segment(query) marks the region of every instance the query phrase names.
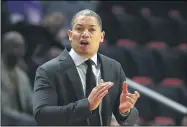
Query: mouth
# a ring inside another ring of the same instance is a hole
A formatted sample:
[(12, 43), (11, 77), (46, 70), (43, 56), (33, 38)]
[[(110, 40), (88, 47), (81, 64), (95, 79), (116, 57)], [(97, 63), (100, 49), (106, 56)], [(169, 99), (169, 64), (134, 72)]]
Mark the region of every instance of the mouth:
[(81, 41), (80, 43), (80, 47), (82, 50), (86, 50), (88, 48), (89, 42), (87, 41)]
[(87, 41), (82, 41), (81, 40), (80, 45), (85, 46), (86, 46), (90, 43)]

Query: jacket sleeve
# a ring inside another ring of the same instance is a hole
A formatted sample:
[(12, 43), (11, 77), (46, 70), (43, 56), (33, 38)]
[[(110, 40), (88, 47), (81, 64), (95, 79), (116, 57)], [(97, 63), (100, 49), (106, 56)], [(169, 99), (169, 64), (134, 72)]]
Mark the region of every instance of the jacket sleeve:
[(126, 81), (126, 77), (124, 72), (120, 64), (119, 64), (118, 68), (119, 67), (118, 71), (120, 73), (118, 74), (119, 78), (118, 81), (119, 79), (119, 88), (118, 97), (117, 97), (113, 111), (114, 115), (115, 116), (117, 121), (120, 125), (131, 126), (136, 124), (136, 121), (138, 117), (138, 112), (136, 108), (135, 107), (131, 109), (130, 113), (125, 116), (123, 115), (119, 112), (120, 96), (121, 95), (123, 82)]
[(54, 75), (52, 75), (52, 72), (47, 72), (45, 68), (39, 67), (36, 72), (36, 74), (34, 86), (33, 108), (33, 112), (38, 125), (71, 125), (74, 123), (79, 122), (86, 119), (91, 113), (89, 110), (89, 103), (87, 98), (73, 102), (63, 106), (58, 106), (58, 96), (56, 91)]

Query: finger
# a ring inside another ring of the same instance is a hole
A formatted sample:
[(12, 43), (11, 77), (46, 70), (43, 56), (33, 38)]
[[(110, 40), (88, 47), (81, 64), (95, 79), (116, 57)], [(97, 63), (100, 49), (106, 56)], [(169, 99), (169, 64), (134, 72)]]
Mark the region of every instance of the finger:
[(97, 89), (97, 92), (95, 93), (95, 97), (97, 97), (105, 91), (112, 87), (114, 85), (111, 83), (107, 85), (101, 89)]
[(102, 87), (106, 87), (104, 86), (111, 84), (111, 82), (104, 82), (101, 78), (101, 83), (95, 88), (100, 89), (102, 89)]
[(108, 90), (106, 90), (98, 96), (96, 100), (97, 101), (98, 101), (102, 100), (104, 96), (108, 93)]
[(122, 98), (121, 103), (124, 103), (129, 102), (134, 105), (136, 102), (137, 101), (132, 98), (128, 96), (124, 97), (126, 98)]
[(135, 91), (134, 93), (137, 97), (138, 99), (140, 96), (139, 92)]
[[(90, 94), (91, 97), (92, 95), (92, 98), (97, 98), (97, 97), (100, 93), (101, 92), (98, 93), (99, 90), (104, 88), (105, 90), (110, 88), (107, 88), (107, 87), (111, 87), (112, 84), (110, 83), (100, 83), (100, 85), (96, 87), (93, 88)], [(106, 88), (105, 88), (105, 87), (106, 87)]]
[(132, 104), (128, 102), (129, 103), (124, 103), (120, 105), (120, 110), (123, 111), (129, 110), (129, 109), (133, 108), (133, 105)]
[(132, 104), (128, 102), (128, 103), (122, 105), (121, 107), (122, 111), (124, 110), (128, 110), (134, 107), (133, 106)]
[(132, 104), (133, 106), (135, 103), (137, 101), (132, 98), (128, 96), (126, 97), (126, 101)]
[(128, 93), (127, 96), (128, 96), (136, 101), (138, 98), (139, 97), (135, 94)]
[(94, 88), (97, 90), (101, 89), (109, 84), (102, 82), (104, 83), (101, 83), (97, 86)]
[(123, 93), (128, 93), (128, 86), (126, 81), (124, 81), (123, 86)]
[(99, 89), (101, 89), (106, 86), (108, 85), (106, 84), (99, 84), (99, 85), (93, 88), (91, 93), (92, 93), (93, 98), (94, 97), (96, 93), (97, 93)]

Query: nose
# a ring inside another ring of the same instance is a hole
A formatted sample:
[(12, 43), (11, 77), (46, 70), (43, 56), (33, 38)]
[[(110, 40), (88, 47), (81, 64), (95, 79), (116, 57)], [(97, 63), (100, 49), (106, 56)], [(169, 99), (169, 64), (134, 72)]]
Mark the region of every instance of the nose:
[(82, 37), (85, 38), (89, 38), (90, 36), (88, 31), (86, 30), (82, 33)]

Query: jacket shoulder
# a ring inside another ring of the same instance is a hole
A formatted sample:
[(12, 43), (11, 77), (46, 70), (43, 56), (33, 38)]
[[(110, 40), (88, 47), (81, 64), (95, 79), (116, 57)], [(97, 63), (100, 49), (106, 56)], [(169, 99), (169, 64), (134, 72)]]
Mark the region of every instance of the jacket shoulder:
[(43, 69), (48, 72), (54, 72), (59, 69), (60, 64), (59, 63), (58, 57), (55, 58), (50, 60), (39, 66), (37, 70), (39, 69)]
[(102, 54), (100, 54), (101, 58), (106, 61), (107, 61), (112, 64), (116, 66), (121, 66), (121, 64), (117, 61), (109, 57)]

